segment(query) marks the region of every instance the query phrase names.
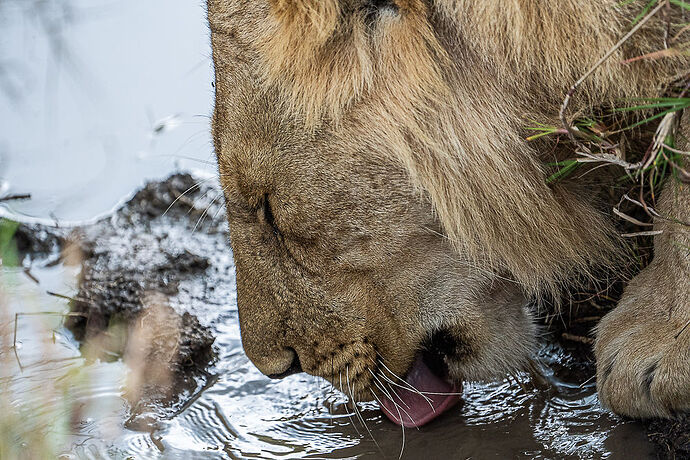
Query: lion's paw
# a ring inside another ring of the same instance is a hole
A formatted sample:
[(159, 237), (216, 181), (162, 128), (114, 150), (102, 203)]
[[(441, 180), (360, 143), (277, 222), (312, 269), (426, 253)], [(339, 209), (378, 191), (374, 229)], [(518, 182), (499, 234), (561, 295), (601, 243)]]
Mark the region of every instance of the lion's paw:
[(601, 403), (619, 414), (636, 418), (669, 417), (690, 410), (690, 305), (684, 304), (683, 295), (677, 296), (678, 292), (668, 288), (656, 276), (660, 269), (652, 264), (629, 285), (624, 297), (618, 307), (602, 319), (598, 327), (595, 348), (597, 360), (597, 386)]

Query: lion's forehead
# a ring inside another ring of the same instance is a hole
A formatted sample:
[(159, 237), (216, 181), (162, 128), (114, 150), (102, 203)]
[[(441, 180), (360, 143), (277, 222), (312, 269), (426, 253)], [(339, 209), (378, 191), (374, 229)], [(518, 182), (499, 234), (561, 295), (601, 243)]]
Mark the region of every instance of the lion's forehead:
[[(408, 95), (410, 88), (425, 88), (431, 92), (431, 88), (444, 86), (438, 66), (445, 54), (429, 24), (426, 3), (418, 0), (397, 1), (394, 9), (380, 5), (387, 2), (350, 2), (331, 0), (273, 0), (255, 7), (251, 30), (246, 31), (253, 36), (251, 45), (259, 58), (259, 71), (264, 82), (279, 89), (292, 106), (303, 114), (308, 123), (326, 117), (338, 119), (345, 108), (385, 87), (389, 93)], [(264, 20), (255, 22), (257, 16)], [(376, 10), (372, 16), (371, 8)]]

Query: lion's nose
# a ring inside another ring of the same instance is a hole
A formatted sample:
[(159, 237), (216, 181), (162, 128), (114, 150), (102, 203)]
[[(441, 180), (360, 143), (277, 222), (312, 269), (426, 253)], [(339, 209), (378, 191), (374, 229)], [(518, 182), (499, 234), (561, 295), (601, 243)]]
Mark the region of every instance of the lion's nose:
[(277, 370), (282, 369), (282, 371), (267, 374), (269, 378), (276, 379), (281, 379), (291, 375), (303, 372), (303, 371), (297, 352), (292, 348), (285, 348), (284, 359), (282, 357), (280, 363), (276, 362), (272, 367)]

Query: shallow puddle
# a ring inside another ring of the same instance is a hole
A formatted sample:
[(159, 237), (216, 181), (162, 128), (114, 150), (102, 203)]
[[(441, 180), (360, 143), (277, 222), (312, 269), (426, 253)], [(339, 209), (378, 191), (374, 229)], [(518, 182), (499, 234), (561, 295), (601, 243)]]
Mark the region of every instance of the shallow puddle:
[[(548, 385), (536, 390), (525, 376), (492, 383), (469, 383), (464, 386), (462, 404), (423, 429), (402, 429), (389, 422), (374, 403), (359, 404), (357, 416), (344, 396), (322, 380), (301, 374), (276, 382), (260, 374), (242, 353), (234, 287), (234, 269), (216, 186), (205, 184), (188, 195), (188, 205), (177, 205), (164, 215), (139, 198), (112, 217), (82, 232), (97, 235), (95, 253), (113, 255), (96, 268), (107, 279), (125, 279), (144, 264), (164, 278), (176, 276), (165, 268), (181, 253), (204, 259), (201, 275), (180, 275), (169, 303), (178, 311), (189, 311), (216, 337), (217, 361), (193, 389), (184, 389), (180, 399), (165, 411), (132, 409), (125, 396), (127, 379), (133, 374), (118, 356), (88, 360), (90, 343), (80, 347), (57, 315), (18, 316), (16, 355), (12, 349), (15, 312), (68, 312), (67, 301), (45, 293), (49, 291), (71, 297), (79, 295), (74, 277), (77, 270), (55, 261), (56, 254), (30, 264), (28, 274), (22, 269), (5, 269), (2, 274), (6, 309), (2, 322), (2, 392), (20, 422), (10, 427), (17, 446), (40, 446), (71, 458), (394, 458), (481, 458), (494, 457), (541, 458), (631, 456), (638, 458), (654, 455), (642, 424), (620, 420), (599, 407), (591, 377), (592, 364), (554, 343), (542, 345), (539, 356)], [(208, 212), (200, 223), (198, 212), (185, 206), (195, 204)], [(132, 423), (131, 415), (147, 423)], [(182, 191), (191, 182), (178, 184)]]

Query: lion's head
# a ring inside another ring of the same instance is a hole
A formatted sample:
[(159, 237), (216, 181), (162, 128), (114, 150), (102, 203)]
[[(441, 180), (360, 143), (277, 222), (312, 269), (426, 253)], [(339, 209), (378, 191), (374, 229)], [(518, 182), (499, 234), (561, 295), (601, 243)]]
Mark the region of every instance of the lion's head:
[[(277, 377), (299, 370), (323, 377), (357, 399), (401, 400), (415, 425), (427, 420), (430, 412), (412, 400), (409, 383), (435, 394), (453, 389), (447, 382), (491, 378), (524, 368), (534, 347), (535, 332), (526, 298), (544, 290), (554, 290), (570, 276), (588, 271), (594, 262), (608, 260), (614, 251), (609, 226), (591, 206), (564, 186), (548, 187), (542, 159), (521, 135), (525, 119), (552, 120), (567, 87), (617, 40), (623, 22), (617, 0), (546, 2), (448, 0), (209, 0), (217, 94), (213, 131), (237, 271), (238, 303), (243, 342), (248, 357), (267, 375)], [(593, 92), (603, 99), (638, 92), (637, 73), (622, 77), (606, 64), (582, 90), (584, 102)], [(432, 396), (431, 411), (448, 403), (448, 398)]]

